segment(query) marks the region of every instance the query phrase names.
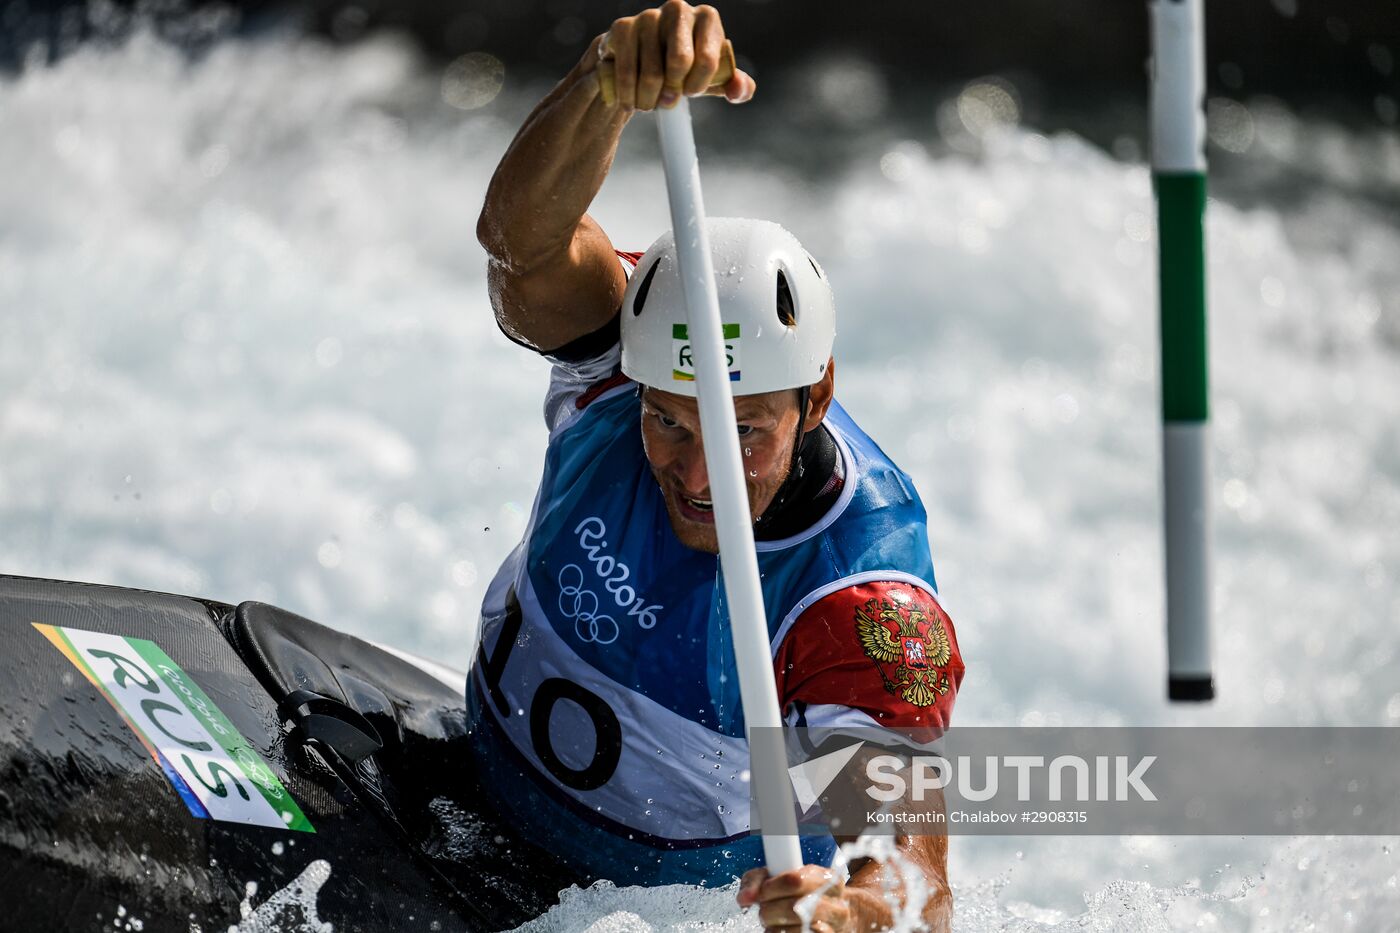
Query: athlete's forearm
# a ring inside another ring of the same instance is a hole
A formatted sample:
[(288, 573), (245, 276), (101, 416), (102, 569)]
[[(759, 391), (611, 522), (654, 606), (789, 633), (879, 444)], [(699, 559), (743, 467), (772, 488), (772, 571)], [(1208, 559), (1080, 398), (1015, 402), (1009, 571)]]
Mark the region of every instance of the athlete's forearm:
[[(708, 5), (692, 6), (682, 0), (667, 0), (662, 6), (615, 19), (606, 36), (595, 40), (569, 75), (537, 106), (512, 143), (491, 180), (477, 235), (490, 255), (488, 286), (498, 321), (509, 334), (540, 349), (556, 348), (604, 326), (618, 312), (627, 281), (605, 233), (586, 213), (610, 169), (622, 131), (634, 111), (675, 105), (682, 94), (720, 93), (733, 102), (747, 101), (754, 93), (754, 79), (735, 67), (718, 12)], [(604, 100), (598, 81), (601, 49), (607, 50), (608, 101)]]
[(538, 104), (517, 133), (498, 166), (490, 184), (478, 226), (478, 237), (493, 259), (514, 272), (525, 272), (564, 253), (571, 243), (612, 164), (620, 136), (633, 111), (604, 104), (597, 90), (596, 66), (598, 39), (568, 75)]
[(609, 171), (631, 109), (606, 105), (598, 94), (596, 77), (597, 41), (580, 62), (533, 111), (509, 147), (490, 184), (478, 227), (478, 237), (489, 254), (488, 281), (492, 304), (501, 326), (514, 336), (541, 349), (551, 349), (604, 325), (618, 308), (626, 282), (606, 233), (585, 213)]

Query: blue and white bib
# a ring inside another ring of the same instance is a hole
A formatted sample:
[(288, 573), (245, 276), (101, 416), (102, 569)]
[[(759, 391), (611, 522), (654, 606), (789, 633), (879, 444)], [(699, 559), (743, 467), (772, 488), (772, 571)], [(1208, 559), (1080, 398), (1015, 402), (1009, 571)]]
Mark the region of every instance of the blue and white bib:
[[(762, 862), (760, 839), (750, 835), (747, 743), (718, 557), (681, 546), (642, 449), (638, 385), (625, 381), (578, 407), (578, 393), (550, 397), (552, 430), (541, 483), (525, 538), (497, 572), (484, 600), (480, 646), (467, 693), (481, 782), (504, 816), (524, 834), (582, 871), (623, 884), (703, 883), (721, 885)], [(843, 459), (845, 482), (838, 501), (813, 527), (787, 540), (758, 543), (758, 560), (774, 653), (805, 607), (843, 585), (874, 578), (902, 580), (932, 593), (935, 587), (922, 504), (907, 478), (834, 402), (825, 420)], [(803, 839), (808, 862), (828, 865), (836, 844), (830, 837)]]

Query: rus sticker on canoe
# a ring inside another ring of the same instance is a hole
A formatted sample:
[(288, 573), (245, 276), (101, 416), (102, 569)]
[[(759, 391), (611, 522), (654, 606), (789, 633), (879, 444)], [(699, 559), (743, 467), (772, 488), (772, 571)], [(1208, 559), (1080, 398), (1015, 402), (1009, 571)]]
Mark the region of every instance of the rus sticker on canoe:
[(307, 832), (315, 830), (276, 775), (207, 695), (159, 646), (149, 640), (34, 623), (36, 627), (111, 703), (157, 763), (194, 817)]

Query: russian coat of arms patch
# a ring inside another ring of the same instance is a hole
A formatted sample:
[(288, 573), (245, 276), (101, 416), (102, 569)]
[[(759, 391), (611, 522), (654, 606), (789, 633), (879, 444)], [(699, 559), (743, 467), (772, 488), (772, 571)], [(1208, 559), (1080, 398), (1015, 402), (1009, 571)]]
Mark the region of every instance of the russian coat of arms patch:
[(877, 668), (887, 691), (917, 707), (930, 707), (950, 689), (947, 666), (951, 658), (950, 638), (937, 608), (921, 608), (908, 598), (896, 593), (893, 598), (871, 598), (855, 609), (855, 625), (861, 647)]

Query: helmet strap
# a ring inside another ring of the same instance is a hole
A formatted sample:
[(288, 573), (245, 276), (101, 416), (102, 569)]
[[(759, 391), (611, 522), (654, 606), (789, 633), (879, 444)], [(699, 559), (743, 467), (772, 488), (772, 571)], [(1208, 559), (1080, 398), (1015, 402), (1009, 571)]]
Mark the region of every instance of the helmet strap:
[(799, 387), (798, 414), (798, 420), (789, 474), (789, 478), (795, 482), (803, 479), (804, 467), (800, 454), (805, 434), (804, 428), (811, 392), (811, 385)]

